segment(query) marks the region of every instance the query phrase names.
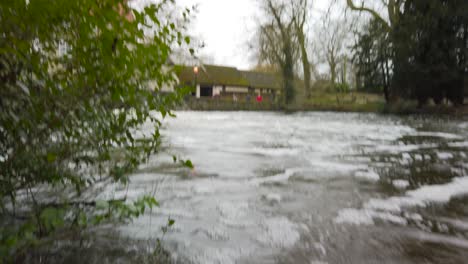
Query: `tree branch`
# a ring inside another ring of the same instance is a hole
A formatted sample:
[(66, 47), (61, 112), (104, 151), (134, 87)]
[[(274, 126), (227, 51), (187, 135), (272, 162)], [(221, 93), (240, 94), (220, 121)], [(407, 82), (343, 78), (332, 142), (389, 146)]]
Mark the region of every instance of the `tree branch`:
[(353, 0), (346, 0), (349, 8), (354, 11), (367, 12), (371, 14), (374, 18), (381, 22), (387, 32), (391, 30), (391, 27), (388, 22), (379, 15), (375, 10), (365, 7), (364, 8), (364, 3), (362, 3), (361, 7), (357, 7), (354, 3)]

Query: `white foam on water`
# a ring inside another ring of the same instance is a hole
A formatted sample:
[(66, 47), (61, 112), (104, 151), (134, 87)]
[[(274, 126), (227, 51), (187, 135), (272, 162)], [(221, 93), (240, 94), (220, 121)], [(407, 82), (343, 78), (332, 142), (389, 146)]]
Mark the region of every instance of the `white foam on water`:
[[(372, 199), (365, 203), (362, 209), (354, 209), (348, 208), (340, 210), (335, 220), (336, 223), (363, 224), (373, 224), (372, 218), (380, 218), (395, 223), (405, 224), (403, 220), (399, 220), (400, 216), (393, 215), (396, 213), (399, 214), (403, 208), (412, 207), (424, 207), (431, 203), (447, 203), (454, 197), (461, 195), (468, 194), (468, 177), (463, 177), (459, 178), (455, 178), (452, 182), (446, 184), (424, 186), (412, 191), (407, 191), (405, 196), (391, 197), (387, 199)], [(381, 215), (383, 211), (386, 215)]]
[(169, 208), (158, 208), (157, 211), (157, 213), (163, 215), (171, 217), (185, 218), (192, 219), (196, 219), (196, 215), (188, 211), (183, 209)]
[(218, 222), (222, 224), (223, 226), (240, 229), (250, 228), (254, 228), (259, 225), (256, 220), (251, 217), (252, 211), (253, 210), (249, 210), (249, 206), (248, 202), (237, 202), (232, 201), (228, 202), (222, 202), (217, 204), (216, 209), (219, 214)]
[(451, 159), (453, 158), (453, 154), (452, 153), (444, 152), (437, 152), (437, 155), (438, 159), (443, 160)]
[(205, 233), (211, 240), (216, 241), (226, 241), (230, 239), (230, 237), (228, 232), (226, 229), (219, 227), (212, 227), (212, 228), (205, 230)]
[(248, 210), (249, 206), (247, 202), (233, 203), (235, 202), (223, 202), (218, 204), (216, 208), (222, 217), (232, 220), (238, 219), (246, 215), (246, 211)]
[(323, 169), (329, 171), (341, 173), (346, 174), (351, 173), (357, 170), (367, 170), (368, 166), (364, 164), (355, 164), (339, 162), (328, 161), (313, 159), (315, 160), (310, 160), (310, 166), (315, 169), (318, 168)]
[(340, 210), (337, 217), (334, 220), (335, 223), (341, 224), (346, 223), (346, 224), (363, 225), (374, 225), (374, 219), (378, 219), (400, 225), (406, 225), (408, 221), (404, 218), (388, 212), (381, 212), (373, 210), (365, 209), (361, 209), (345, 208), (347, 209)]
[(361, 225), (372, 225), (374, 222), (372, 216), (366, 210), (362, 210), (350, 208), (347, 208), (343, 209), (338, 212), (338, 216), (334, 219), (334, 222), (340, 224), (345, 223), (350, 224)]
[(408, 145), (379, 145), (375, 147), (375, 151), (382, 152), (386, 152), (390, 154), (398, 154), (404, 152), (410, 152), (422, 149), (436, 148), (439, 145), (435, 144), (421, 144), (417, 145), (412, 144)]
[(450, 199), (456, 196), (464, 194), (468, 194), (468, 177), (461, 177), (459, 178), (455, 178), (451, 183), (438, 185), (434, 185), (424, 186), (418, 189), (411, 191), (407, 192), (407, 195), (417, 200), (422, 201), (426, 203), (433, 202), (444, 203), (450, 201)]
[(372, 181), (376, 181), (380, 180), (380, 175), (375, 172), (371, 170), (367, 171), (359, 171), (355, 172), (354, 176), (358, 178), (367, 180)]
[(408, 235), (420, 241), (433, 243), (444, 244), (455, 247), (467, 249), (468, 251), (468, 240), (462, 238), (458, 238), (453, 236), (449, 236), (440, 234), (423, 232), (421, 231), (417, 231), (419, 232), (410, 232)]
[(252, 253), (243, 248), (217, 248), (205, 247), (201, 248), (197, 247), (198, 248), (190, 248), (186, 253), (189, 257), (190, 260), (189, 263), (218, 264), (234, 264), (243, 256), (251, 254)]
[(402, 153), (402, 158), (405, 160), (412, 160), (411, 155), (408, 153)]
[(290, 221), (284, 217), (275, 217), (271, 218), (268, 218), (263, 221), (261, 225), (263, 231), (257, 236), (256, 240), (262, 244), (276, 248), (289, 248), (293, 246), (300, 238), (300, 233), (298, 230), (298, 226)]
[(460, 230), (467, 231), (468, 231), (468, 222), (463, 221), (461, 220), (448, 218), (444, 217), (440, 217), (440, 218), (435, 219), (440, 222), (443, 222)]
[(235, 193), (246, 189), (244, 182), (226, 179), (212, 178), (203, 178), (199, 179), (190, 181), (192, 182), (187, 182), (187, 187), (191, 194), (204, 195), (209, 195), (217, 193)]
[(393, 180), (392, 182), (393, 186), (399, 189), (405, 189), (410, 185), (408, 181), (406, 180)]
[(262, 195), (262, 198), (271, 203), (280, 203), (281, 201), (281, 195), (276, 193), (267, 193), (269, 194)]
[(458, 135), (449, 133), (437, 132), (417, 132), (416, 135), (419, 136), (423, 136), (436, 137), (448, 139), (460, 139), (463, 138)]
[(271, 176), (259, 178), (255, 178), (255, 179), (249, 181), (249, 183), (255, 186), (258, 185), (265, 183), (270, 183), (287, 182), (291, 176), (292, 176), (296, 173), (305, 170), (301, 168), (288, 168), (290, 169), (286, 169), (284, 173), (281, 173)]
[(423, 220), (423, 218), (420, 214), (414, 213), (404, 213), (404, 217), (407, 219), (419, 222)]
[(456, 142), (448, 143), (449, 148), (450, 147), (463, 148), (468, 147), (468, 141), (464, 141), (460, 142)]
[(300, 154), (300, 150), (295, 148), (255, 148), (251, 150), (249, 150), (251, 153), (258, 154), (266, 156), (278, 157), (285, 156), (296, 156)]

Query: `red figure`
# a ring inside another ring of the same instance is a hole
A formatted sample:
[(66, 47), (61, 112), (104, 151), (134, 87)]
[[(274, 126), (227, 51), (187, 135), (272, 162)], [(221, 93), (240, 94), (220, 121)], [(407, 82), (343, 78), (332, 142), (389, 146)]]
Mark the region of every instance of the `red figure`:
[(257, 102), (260, 102), (258, 103), (262, 102), (263, 99), (261, 95), (259, 94), (256, 98)]

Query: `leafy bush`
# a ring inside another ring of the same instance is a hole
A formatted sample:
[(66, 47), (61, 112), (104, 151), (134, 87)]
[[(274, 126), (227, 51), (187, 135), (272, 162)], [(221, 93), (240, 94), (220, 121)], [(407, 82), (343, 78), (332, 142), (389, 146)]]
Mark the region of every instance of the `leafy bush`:
[(338, 92), (345, 93), (350, 91), (350, 88), (348, 84), (346, 83), (336, 83), (335, 82), (334, 87), (335, 92)]
[[(189, 39), (178, 30), (187, 22), (189, 10), (185, 10), (181, 19), (164, 12), (171, 7), (173, 1), (162, 1), (136, 12), (121, 2), (113, 0), (53, 0), (3, 0), (0, 9), (0, 107), (0, 256), (13, 259), (30, 246), (52, 239), (58, 234), (112, 220), (122, 220), (141, 215), (147, 207), (158, 206), (155, 199), (147, 196), (130, 204), (123, 200), (95, 201), (84, 195), (98, 183), (111, 182), (127, 183), (129, 173), (158, 149), (160, 138), (159, 130), (160, 122), (153, 113), (160, 112), (162, 116), (171, 115), (171, 110), (182, 97), (181, 91), (166, 96), (157, 92), (164, 85), (170, 85), (176, 81), (172, 70), (166, 65), (174, 45), (189, 45)], [(150, 135), (136, 137), (134, 133), (144, 123), (154, 127)], [(53, 194), (45, 195), (40, 189), (44, 189)]]

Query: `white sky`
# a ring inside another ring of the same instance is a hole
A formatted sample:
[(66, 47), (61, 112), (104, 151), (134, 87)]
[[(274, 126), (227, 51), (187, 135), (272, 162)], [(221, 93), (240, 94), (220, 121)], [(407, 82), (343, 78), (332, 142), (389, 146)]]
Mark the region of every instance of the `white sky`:
[[(199, 8), (191, 24), (192, 30), (191, 34), (199, 38), (204, 42), (205, 48), (201, 51), (201, 55), (212, 59), (214, 64), (232, 66), (242, 69), (248, 69), (253, 66), (249, 58), (248, 42), (252, 39), (252, 34), (255, 34), (256, 25), (261, 15), (260, 7), (257, 0), (178, 0), (179, 5), (189, 7), (195, 5)], [(311, 13), (313, 17), (318, 17), (321, 11), (318, 10), (325, 10), (330, 3), (330, 0), (312, 0), (313, 4), (313, 9)], [(339, 2), (345, 0), (336, 0)]]
[[(190, 25), (190, 30), (189, 34), (205, 44), (205, 45), (198, 55), (202, 57), (209, 58), (207, 63), (213, 63), (219, 65), (223, 65), (236, 67), (240, 69), (248, 69), (252, 67), (249, 57), (248, 43), (255, 31), (257, 23), (261, 14), (259, 5), (257, 0), (176, 0), (177, 4), (182, 7), (188, 7), (197, 6), (197, 11)], [(312, 17), (319, 17), (318, 10), (324, 10), (329, 4), (331, 0), (312, 0), (313, 4)], [(150, 2), (156, 0), (136, 0), (139, 2)], [(339, 2), (345, 0), (336, 0)]]
[(205, 45), (201, 52), (202, 57), (210, 57), (215, 64), (237, 67), (243, 69), (249, 68), (248, 42), (255, 29), (255, 22), (259, 15), (259, 10), (255, 0), (179, 0), (178, 3), (183, 6), (189, 6), (197, 5), (197, 12), (194, 19), (191, 24), (191, 30), (190, 34), (201, 40)]

